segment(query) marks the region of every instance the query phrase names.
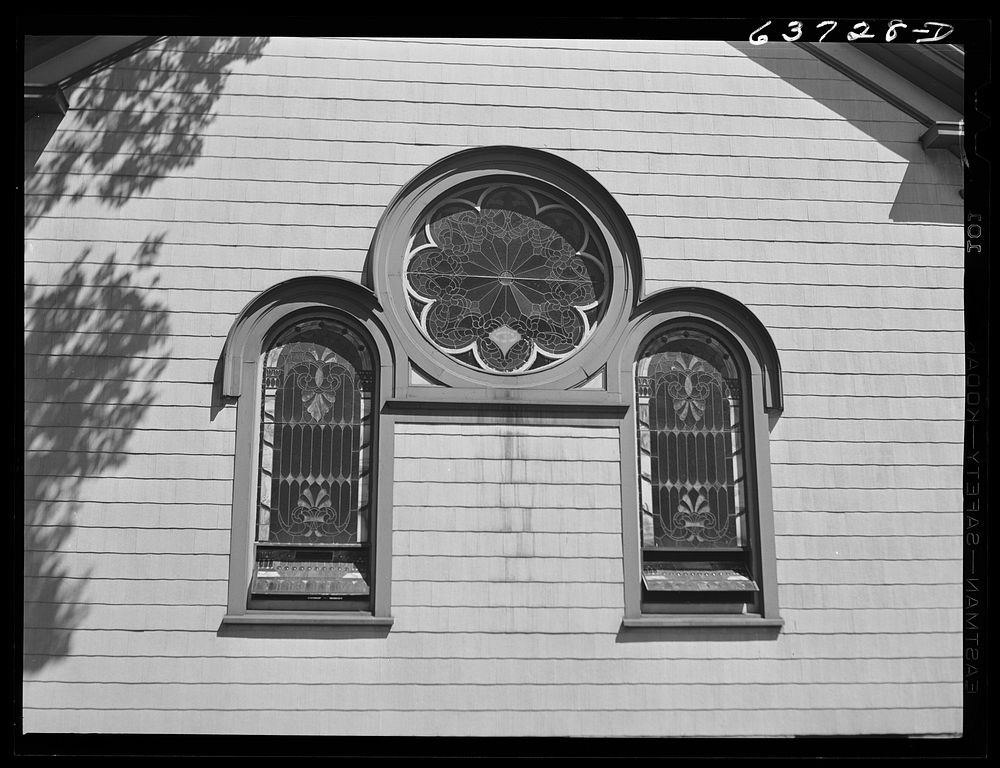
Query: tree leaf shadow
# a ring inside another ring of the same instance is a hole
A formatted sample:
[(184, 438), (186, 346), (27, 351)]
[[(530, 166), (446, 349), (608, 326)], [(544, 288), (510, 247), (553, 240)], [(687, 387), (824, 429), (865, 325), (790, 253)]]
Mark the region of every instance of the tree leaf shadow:
[[(168, 309), (150, 290), (159, 286), (155, 268), (167, 233), (149, 234), (133, 254), (112, 253), (98, 262), (89, 246), (63, 270), (52, 264), (36, 264), (41, 279), (25, 286), (24, 623), (24, 671), (33, 674), (69, 651), (72, 638), (100, 599), (88, 599), (88, 585), (97, 579), (116, 581), (103, 595), (119, 594), (127, 602), (128, 580), (120, 578), (114, 554), (86, 554), (80, 549), (85, 538), (99, 544), (100, 529), (129, 528), (129, 515), (144, 513), (141, 505), (109, 505), (90, 493), (90, 478), (115, 477), (130, 455), (130, 444), (155, 398), (154, 386), (166, 370)], [(26, 236), (47, 213), (65, 215), (74, 201), (92, 198), (115, 210), (178, 170), (191, 167), (203, 153), (205, 130), (214, 119), (230, 73), (261, 56), (269, 37), (187, 37), (166, 39), (82, 80), (68, 92), (71, 108), (63, 120), (26, 122), (24, 218)]]
[(74, 551), (72, 537), (79, 518), (85, 527), (124, 525), (123, 517), (104, 513), (101, 504), (86, 501), (88, 480), (122, 465), (127, 459), (127, 443), (155, 398), (153, 387), (166, 366), (168, 317), (165, 305), (149, 298), (147, 286), (156, 286), (156, 278), (149, 279), (143, 274), (153, 267), (163, 236), (147, 238), (123, 267), (113, 251), (103, 262), (93, 263), (89, 247), (49, 286), (26, 285), (25, 375), (24, 669), (31, 673), (68, 651), (72, 634), (87, 615), (86, 585), (93, 572)]
[(139, 52), (81, 82), (71, 96), (72, 126), (65, 125), (40, 155), (37, 165), (25, 181), (25, 226), (27, 232), (61, 200), (97, 196), (112, 207), (120, 207), (135, 196), (144, 193), (171, 171), (192, 166), (200, 156), (204, 145), (203, 130), (216, 118), (214, 111), (232, 69), (240, 63), (259, 59), (269, 37), (193, 37), (173, 38)]

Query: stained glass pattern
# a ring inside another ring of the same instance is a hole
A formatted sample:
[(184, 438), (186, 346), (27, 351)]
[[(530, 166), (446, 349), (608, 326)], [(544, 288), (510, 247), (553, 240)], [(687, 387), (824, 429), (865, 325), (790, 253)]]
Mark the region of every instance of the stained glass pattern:
[(432, 208), (420, 221), (407, 251), (404, 271), (412, 317), (423, 333), (438, 349), (464, 364), (493, 373), (509, 374), (545, 368), (572, 354), (588, 339), (600, 317), (609, 284), (606, 252), (590, 224), (569, 205), (532, 186), (483, 185), (462, 190)]
[(314, 320), (298, 324), (281, 335), (266, 354), (262, 387), (260, 478), (258, 502), (258, 541), (285, 544), (339, 544), (364, 542), (367, 534), (371, 362), (365, 345), (352, 330), (331, 320)]
[(716, 340), (704, 335), (678, 331), (655, 340), (638, 359), (636, 385), (643, 546), (675, 548), (725, 548), (745, 546), (745, 484), (741, 439), (739, 378), (730, 356)]

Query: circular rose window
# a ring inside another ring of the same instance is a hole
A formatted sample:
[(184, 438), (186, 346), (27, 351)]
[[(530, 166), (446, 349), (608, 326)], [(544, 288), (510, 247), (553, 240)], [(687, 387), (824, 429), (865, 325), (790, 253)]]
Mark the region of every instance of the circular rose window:
[(573, 354), (589, 339), (603, 312), (610, 283), (607, 251), (589, 219), (555, 193), (530, 185), (504, 183), (478, 184), (453, 191), (428, 209), (417, 222), (405, 255), (404, 276), (411, 316), (425, 337), (439, 350), (464, 365), (491, 373), (510, 374), (546, 369)]

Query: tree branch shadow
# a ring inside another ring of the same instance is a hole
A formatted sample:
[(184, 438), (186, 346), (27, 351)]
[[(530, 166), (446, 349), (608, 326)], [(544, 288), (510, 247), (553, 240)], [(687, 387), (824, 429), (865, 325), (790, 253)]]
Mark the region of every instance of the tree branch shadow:
[(215, 119), (214, 108), (222, 94), (231, 69), (239, 63), (257, 60), (270, 38), (263, 37), (174, 38), (133, 55), (83, 81), (72, 94), (72, 108), (56, 137), (38, 156), (38, 161), (25, 183), (25, 226), (27, 231), (64, 198), (78, 200), (85, 196), (98, 196), (111, 207), (120, 207), (137, 195), (141, 195), (171, 171), (192, 166), (200, 156), (204, 145), (203, 130)]
[[(110, 476), (129, 459), (129, 443), (155, 399), (155, 386), (164, 371), (169, 329), (167, 307), (148, 292), (159, 283), (154, 269), (167, 233), (149, 234), (135, 252), (118, 257), (114, 251), (99, 263), (88, 246), (61, 273), (25, 287), (24, 636), (24, 671), (33, 674), (70, 650), (71, 638), (88, 616), (88, 579), (116, 579), (113, 555), (77, 554), (83, 540), (75, 534), (91, 527), (90, 541), (102, 530), (129, 527), (128, 515), (143, 510), (105, 504), (91, 492), (91, 479)], [(230, 73), (241, 64), (258, 59), (270, 38), (193, 37), (167, 39), (82, 80), (68, 95), (72, 107), (63, 120), (26, 124), (24, 219), (26, 236), (42, 216), (64, 213), (85, 196), (117, 210), (178, 169), (190, 168), (203, 152), (205, 131), (211, 122)], [(116, 590), (127, 601), (127, 580)]]
[(36, 671), (55, 656), (67, 653), (71, 634), (88, 612), (83, 597), (90, 571), (73, 567), (65, 552), (79, 515), (88, 526), (103, 524), (103, 513), (85, 502), (87, 481), (121, 465), (128, 457), (124, 452), (131, 435), (154, 400), (153, 386), (164, 370), (169, 319), (164, 305), (148, 298), (146, 286), (155, 287), (158, 278), (146, 279), (144, 273), (152, 268), (163, 237), (147, 238), (123, 268), (112, 253), (94, 269), (88, 247), (50, 287), (26, 286), (25, 387), (25, 529), (24, 653), (26, 671)]

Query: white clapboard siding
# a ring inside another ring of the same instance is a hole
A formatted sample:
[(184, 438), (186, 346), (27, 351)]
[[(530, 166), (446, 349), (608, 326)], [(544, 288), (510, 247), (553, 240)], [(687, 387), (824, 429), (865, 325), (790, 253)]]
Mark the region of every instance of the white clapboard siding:
[(38, 659), (63, 669), (77, 665), (79, 657), (181, 659), (194, 664), (200, 659), (287, 659), (294, 661), (336, 658), (352, 661), (364, 660), (475, 659), (546, 660), (577, 659), (616, 663), (684, 660), (702, 664), (707, 657), (718, 663), (735, 660), (739, 666), (751, 666), (750, 660), (844, 660), (878, 666), (882, 660), (927, 660), (932, 667), (939, 663), (952, 664), (961, 654), (962, 632), (855, 633), (841, 626), (822, 634), (786, 633), (781, 643), (751, 638), (737, 643), (715, 637), (700, 636), (685, 640), (682, 636), (667, 646), (655, 643), (616, 643), (617, 632), (581, 635), (412, 632), (393, 634), (388, 640), (353, 637), (342, 638), (332, 645), (327, 638), (298, 637), (290, 639), (271, 638), (264, 644), (246, 638), (218, 636), (215, 631), (148, 630), (140, 634), (121, 630), (81, 631), (74, 639), (71, 650), (54, 658), (41, 653), (52, 636), (45, 629), (25, 629), (26, 645), (39, 650)]
[[(956, 735), (962, 730), (962, 499), (965, 338), (962, 167), (950, 154), (922, 149), (920, 123), (794, 45), (702, 41), (268, 38), (261, 42), (171, 37), (66, 89), (71, 107), (25, 181), (24, 731), (365, 735), (633, 736)], [(238, 312), (260, 292), (286, 279), (319, 273), (360, 281), (376, 225), (397, 190), (429, 164), (463, 149), (491, 144), (540, 148), (584, 168), (619, 202), (638, 236), (646, 295), (690, 284), (714, 289), (745, 303), (771, 333), (781, 358), (786, 411), (770, 431), (778, 591), (785, 625), (777, 636), (733, 639), (705, 629), (671, 634), (669, 641), (620, 642), (624, 599), (619, 431), (617, 425), (410, 423), (399, 417), (393, 437), (392, 630), (384, 637), (243, 637), (219, 633), (228, 591), (237, 405), (217, 403), (214, 385), (221, 348)]]
[[(452, 685), (490, 678), (500, 684), (571, 685), (584, 681), (612, 685), (616, 683), (648, 684), (650, 677), (667, 679), (676, 684), (696, 684), (701, 681), (702, 667), (695, 659), (626, 659), (614, 670), (601, 660), (572, 659), (442, 658), (403, 659), (312, 657), (310, 668), (305, 668), (289, 659), (279, 659), (262, 670), (259, 658), (232, 657), (224, 659), (192, 658), (117, 658), (96, 657), (89, 672), (63, 663), (59, 683), (124, 684), (141, 676), (149, 683), (168, 684), (226, 683), (233, 684), (315, 684), (334, 679), (343, 684), (362, 684), (381, 675), (391, 680), (418, 685), (430, 679), (438, 685)], [(885, 660), (875, 664), (842, 659), (812, 660), (807, 669), (802, 659), (762, 660), (752, 666), (736, 660), (721, 660), (729, 684), (767, 684), (784, 678), (800, 679), (804, 673), (815, 683), (907, 683), (913, 670), (922, 670), (924, 682), (948, 682), (962, 664), (957, 660), (948, 666), (928, 659), (916, 664), (907, 659)]]
[[(408, 710), (351, 711), (339, 712), (336, 718), (346, 732), (376, 736), (384, 732), (417, 736), (466, 736), (472, 732), (513, 732), (527, 736), (591, 737), (595, 733), (611, 730), (655, 737), (662, 736), (665, 724), (690, 737), (715, 735), (715, 717), (708, 717), (705, 710), (659, 710), (641, 712), (604, 710), (580, 712), (574, 710), (536, 711), (457, 711), (418, 713)], [(727, 734), (752, 737), (768, 731), (771, 722), (779, 721), (790, 734), (808, 729), (810, 733), (833, 736), (846, 732), (863, 735), (909, 734), (948, 735), (961, 729), (962, 709), (957, 706), (854, 708), (840, 706), (823, 709), (776, 709), (723, 712)], [(119, 729), (137, 733), (182, 732), (196, 734), (215, 734), (221, 729), (227, 733), (255, 735), (272, 731), (290, 735), (309, 735), (325, 730), (329, 717), (328, 710), (295, 710), (275, 713), (271, 710), (188, 710), (182, 712), (159, 709), (117, 709), (112, 714)], [(71, 730), (89, 732), (99, 730), (108, 713), (69, 708), (56, 711), (25, 708), (25, 718), (42, 730)]]
[(954, 516), (937, 511), (920, 513), (895, 510), (887, 512), (845, 513), (828, 512), (804, 512), (796, 510), (777, 511), (775, 518), (776, 535), (825, 537), (849, 534), (875, 536), (922, 536), (935, 537), (952, 535), (963, 528), (963, 522)]

